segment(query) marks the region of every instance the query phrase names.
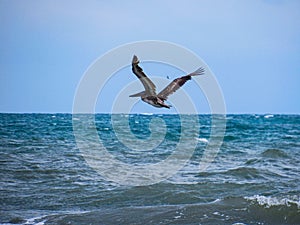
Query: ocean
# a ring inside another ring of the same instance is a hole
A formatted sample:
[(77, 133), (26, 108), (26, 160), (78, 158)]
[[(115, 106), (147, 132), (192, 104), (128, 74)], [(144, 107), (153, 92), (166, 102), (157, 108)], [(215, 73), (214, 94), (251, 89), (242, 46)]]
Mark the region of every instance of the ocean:
[[(219, 145), (210, 145), (212, 129), (218, 129), (218, 123), (212, 123), (212, 115), (188, 115), (122, 114), (112, 115), (108, 114), (82, 115), (75, 117), (71, 114), (9, 114), (1, 113), (0, 121), (0, 224), (35, 224), (39, 225), (56, 224), (232, 224), (236, 225), (251, 224), (300, 224), (300, 115), (249, 115), (226, 115), (226, 130), (223, 136), (217, 137), (224, 142)], [(205, 154), (211, 155), (208, 161), (203, 160)], [(190, 119), (197, 117), (198, 124)], [(208, 166), (202, 168), (203, 163)]]

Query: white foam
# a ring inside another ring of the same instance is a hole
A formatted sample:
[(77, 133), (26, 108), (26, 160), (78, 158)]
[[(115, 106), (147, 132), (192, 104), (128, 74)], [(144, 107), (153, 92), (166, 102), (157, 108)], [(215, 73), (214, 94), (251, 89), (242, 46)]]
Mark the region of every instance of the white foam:
[(272, 206), (276, 206), (283, 205), (290, 207), (292, 204), (296, 204), (299, 209), (300, 207), (300, 197), (298, 196), (290, 196), (283, 198), (267, 196), (259, 195), (255, 195), (250, 197), (245, 197), (246, 200), (256, 201), (258, 204), (264, 206), (268, 208)]
[(196, 138), (199, 142), (208, 143), (209, 141), (205, 138)]
[[(28, 219), (27, 220), (24, 224), (25, 225), (44, 225), (47, 220), (43, 219), (45, 220), (43, 220), (42, 219), (46, 216), (39, 216), (41, 217), (36, 217)], [(36, 222), (38, 221), (36, 220), (38, 220), (41, 220), (43, 221)]]
[(265, 114), (264, 118), (270, 118), (274, 117), (274, 115), (270, 114), (266, 115)]
[(148, 113), (144, 112), (146, 113), (141, 113), (141, 115), (153, 115), (153, 113)]

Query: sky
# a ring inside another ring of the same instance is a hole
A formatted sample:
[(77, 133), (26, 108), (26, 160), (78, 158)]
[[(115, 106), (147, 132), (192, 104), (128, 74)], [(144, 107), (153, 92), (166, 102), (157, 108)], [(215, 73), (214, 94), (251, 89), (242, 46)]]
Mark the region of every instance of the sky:
[[(201, 58), (210, 68), (217, 80), (224, 96), (227, 113), (284, 113), (299, 114), (300, 80), (300, 0), (224, 0), (148, 1), (100, 1), (64, 1), (52, 0), (36, 1), (0, 0), (0, 112), (25, 113), (72, 113), (74, 97), (78, 86), (86, 71), (95, 60), (118, 46), (137, 41), (156, 40), (174, 43), (187, 48)], [(153, 65), (141, 61), (141, 65), (149, 76), (154, 73), (158, 76), (164, 76), (169, 68), (161, 66), (161, 72)], [(96, 106), (96, 112), (110, 111), (112, 95), (105, 98), (99, 96), (101, 106)], [(199, 105), (198, 113), (207, 112), (207, 104), (203, 98), (198, 99), (196, 95), (191, 94), (191, 99)], [(138, 100), (135, 110), (142, 112), (152, 112), (158, 110)], [(128, 69), (128, 74), (120, 80), (120, 84), (125, 84), (127, 79), (136, 80), (129, 66), (121, 71)], [(110, 85), (111, 93), (118, 93), (122, 85)], [(184, 86), (185, 90), (193, 92), (195, 85), (191, 82)], [(132, 56), (128, 56), (130, 65)], [(181, 74), (174, 70), (176, 76)], [(159, 113), (167, 110), (159, 109)]]

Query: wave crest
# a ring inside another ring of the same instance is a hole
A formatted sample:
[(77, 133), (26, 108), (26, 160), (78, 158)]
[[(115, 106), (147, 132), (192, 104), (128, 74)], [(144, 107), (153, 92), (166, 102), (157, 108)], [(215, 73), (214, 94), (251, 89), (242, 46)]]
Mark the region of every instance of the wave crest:
[(288, 156), (289, 155), (282, 150), (278, 149), (268, 149), (266, 150), (261, 154), (263, 157), (276, 158), (287, 158)]
[(266, 196), (260, 195), (256, 195), (249, 197), (245, 197), (246, 200), (254, 201), (255, 202), (262, 206), (264, 206), (267, 208), (269, 208), (273, 206), (288, 206), (286, 207), (297, 206), (300, 210), (300, 197), (295, 196), (281, 197), (283, 198), (277, 197)]

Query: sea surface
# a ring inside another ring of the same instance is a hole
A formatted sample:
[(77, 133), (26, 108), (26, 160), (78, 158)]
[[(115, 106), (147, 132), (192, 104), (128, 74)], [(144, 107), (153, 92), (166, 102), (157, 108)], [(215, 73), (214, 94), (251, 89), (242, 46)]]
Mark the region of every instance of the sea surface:
[[(114, 124), (109, 113), (92, 115), (93, 122), (83, 116), (72, 119), (72, 114), (2, 114), (0, 116), (0, 224), (36, 224), (40, 225), (55, 224), (233, 224), (237, 225), (248, 224), (300, 224), (300, 115), (226, 115), (226, 130), (221, 147), (205, 169), (200, 169), (202, 158), (211, 140), (211, 132), (213, 125), (211, 115), (197, 115), (199, 123), (196, 127), (194, 120), (188, 120), (196, 115), (155, 115), (150, 114), (114, 115)], [(174, 164), (161, 169), (162, 175), (165, 171), (173, 170), (173, 174), (146, 184), (132, 182), (129, 171), (122, 171), (123, 167), (110, 167), (107, 174), (99, 164), (106, 166), (106, 156), (91, 143), (92, 133), (96, 133), (101, 146), (112, 159), (135, 168), (139, 165), (151, 165), (145, 179), (151, 180), (149, 176), (156, 165), (167, 160), (178, 147), (183, 158), (191, 153), (182, 168), (178, 169)], [(81, 121), (82, 131), (79, 125), (75, 130), (85, 137), (82, 146), (76, 138), (73, 125), (73, 121)], [(86, 150), (91, 150), (95, 156), (94, 162), (100, 167), (94, 167), (86, 156)], [(158, 118), (162, 125), (151, 126), (151, 120)], [(134, 143), (140, 140), (144, 143), (136, 145), (137, 149), (133, 149)], [(106, 175), (115, 170), (114, 179)], [(159, 144), (149, 149), (157, 140)], [(183, 126), (187, 132), (182, 136)], [(176, 144), (183, 141), (182, 145)]]

